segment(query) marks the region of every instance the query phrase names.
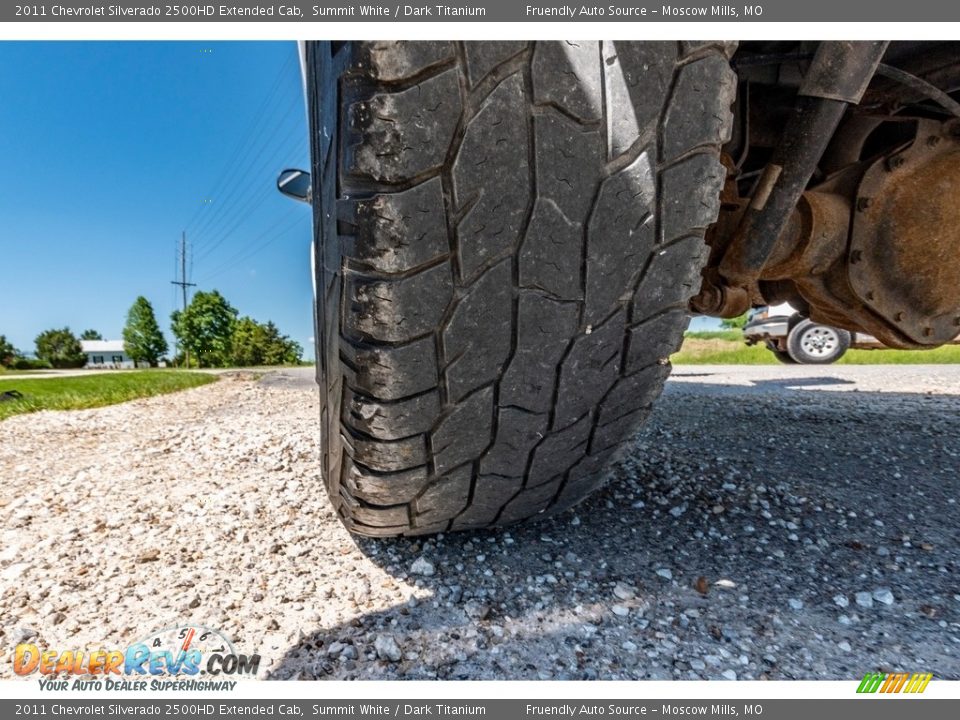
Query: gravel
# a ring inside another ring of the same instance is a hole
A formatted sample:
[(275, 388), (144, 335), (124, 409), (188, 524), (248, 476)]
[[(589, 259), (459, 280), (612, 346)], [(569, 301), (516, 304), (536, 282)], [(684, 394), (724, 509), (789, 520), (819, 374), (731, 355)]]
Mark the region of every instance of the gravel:
[(399, 645), (393, 637), (388, 635), (378, 635), (374, 642), (374, 648), (379, 659), (395, 663), (400, 661), (402, 657), (402, 652)]
[(430, 561), (422, 557), (412, 563), (410, 570), (410, 572), (414, 574), (428, 577), (435, 575), (435, 567)]
[(885, 588), (873, 591), (872, 596), (874, 600), (885, 605), (892, 605), (894, 602), (894, 595), (889, 589)]
[[(95, 410), (17, 416), (0, 423), (0, 646), (31, 640), (44, 647), (91, 649), (122, 646), (158, 629), (190, 621), (220, 628), (240, 651), (262, 654), (261, 676), (270, 678), (407, 679), (851, 679), (872, 668), (935, 668), (938, 678), (960, 679), (960, 601), (956, 473), (960, 456), (960, 368), (682, 368), (669, 384), (649, 423), (610, 474), (614, 482), (578, 508), (549, 521), (496, 531), (383, 541), (353, 539), (336, 521), (318, 481), (317, 402), (309, 372), (284, 371), (257, 380), (240, 374), (198, 389)], [(13, 673), (7, 656), (0, 675)]]

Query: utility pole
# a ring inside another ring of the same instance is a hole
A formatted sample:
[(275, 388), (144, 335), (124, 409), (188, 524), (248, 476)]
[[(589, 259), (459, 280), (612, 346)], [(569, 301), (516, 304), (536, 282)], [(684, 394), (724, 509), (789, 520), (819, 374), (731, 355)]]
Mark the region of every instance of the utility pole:
[[(180, 262), (180, 276), (179, 280), (170, 281), (175, 285), (181, 287), (182, 292), (183, 312), (187, 307), (187, 287), (196, 287), (195, 283), (187, 282), (186, 265), (187, 260), (186, 241), (186, 235), (184, 230), (181, 237), (179, 250)], [(186, 366), (190, 368), (190, 362), (189, 349), (184, 345)]]

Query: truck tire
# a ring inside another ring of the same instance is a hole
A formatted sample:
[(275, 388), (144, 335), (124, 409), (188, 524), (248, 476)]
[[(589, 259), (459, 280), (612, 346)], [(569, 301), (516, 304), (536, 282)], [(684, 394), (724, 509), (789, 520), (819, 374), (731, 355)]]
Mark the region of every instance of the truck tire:
[(793, 327), (787, 337), (787, 352), (796, 363), (805, 364), (830, 364), (840, 359), (850, 347), (851, 336), (848, 331), (830, 326), (818, 324), (809, 319), (803, 319)]
[(772, 353), (779, 362), (786, 364), (796, 364), (796, 362), (787, 351), (781, 350), (775, 342), (771, 341), (767, 341), (766, 344), (767, 349)]
[(558, 512), (579, 502), (602, 484), (603, 469), (647, 415), (669, 371), (668, 357), (679, 347), (687, 321), (687, 299), (697, 291), (707, 254), (703, 234), (716, 217), (725, 173), (718, 154), (729, 133), (735, 78), (728, 61), (734, 46), (717, 42), (496, 42), (308, 42), (305, 55), (312, 149), (316, 315), (324, 479), (332, 504), (350, 532), (372, 536), (412, 535), (502, 525)]

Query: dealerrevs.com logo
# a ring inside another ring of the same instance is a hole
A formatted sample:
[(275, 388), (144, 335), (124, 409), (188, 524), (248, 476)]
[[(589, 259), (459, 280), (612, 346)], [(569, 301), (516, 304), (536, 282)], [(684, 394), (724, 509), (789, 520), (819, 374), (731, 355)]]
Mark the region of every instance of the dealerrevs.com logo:
[[(40, 675), (41, 689), (58, 690), (148, 690), (206, 690), (232, 690), (237, 681), (223, 677), (251, 678), (256, 676), (261, 658), (258, 654), (243, 654), (236, 652), (232, 642), (222, 631), (200, 625), (166, 627), (123, 649), (99, 649), (94, 651), (43, 649), (34, 644), (26, 643), (16, 646), (13, 659), (14, 671), (19, 676)], [(71, 681), (69, 676), (85, 676)], [(194, 679), (198, 676), (207, 676), (204, 680)]]

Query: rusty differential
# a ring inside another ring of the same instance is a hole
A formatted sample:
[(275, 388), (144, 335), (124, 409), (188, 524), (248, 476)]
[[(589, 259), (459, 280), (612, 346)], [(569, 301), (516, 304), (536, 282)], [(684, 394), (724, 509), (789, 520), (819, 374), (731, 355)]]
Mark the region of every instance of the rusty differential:
[(941, 133), (939, 123), (925, 122), (920, 126), (915, 140), (909, 148), (873, 165), (865, 174), (860, 184), (852, 226), (848, 259), (848, 273), (851, 288), (859, 300), (904, 339), (903, 345), (934, 346), (948, 342), (960, 334), (960, 143), (955, 133)]

